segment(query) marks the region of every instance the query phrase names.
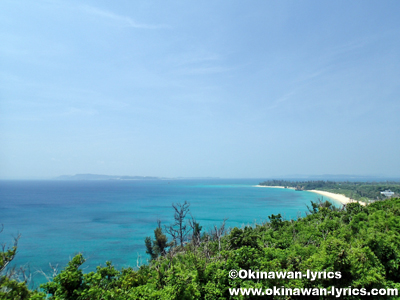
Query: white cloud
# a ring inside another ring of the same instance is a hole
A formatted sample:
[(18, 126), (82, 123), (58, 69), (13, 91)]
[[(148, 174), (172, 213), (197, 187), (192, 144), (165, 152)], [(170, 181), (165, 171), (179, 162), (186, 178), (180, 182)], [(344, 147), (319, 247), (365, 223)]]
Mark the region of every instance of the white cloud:
[(197, 65), (207, 63), (213, 63), (221, 60), (221, 56), (215, 53), (198, 50), (195, 50), (195, 51), (175, 53), (173, 56), (166, 59), (164, 61), (168, 64), (178, 67), (190, 65)]
[(151, 29), (168, 28), (168, 26), (164, 25), (155, 25), (140, 23), (137, 22), (130, 17), (117, 14), (113, 12), (97, 8), (92, 6), (87, 5), (83, 5), (79, 7), (81, 11), (93, 15), (103, 18), (111, 20), (115, 22), (123, 25), (129, 27), (141, 29)]
[(202, 67), (186, 69), (186, 70), (182, 72), (185, 74), (190, 74), (197, 75), (195, 74), (203, 75), (219, 73), (222, 73), (234, 70), (234, 68), (229, 68), (218, 66), (210, 66), (206, 67)]
[(282, 103), (286, 102), (292, 98), (293, 98), (294, 95), (296, 95), (296, 93), (292, 91), (292, 92), (287, 93), (281, 97), (275, 100), (272, 105), (270, 105), (264, 108), (267, 110), (278, 108), (279, 106), (284, 105), (286, 105)]
[(98, 111), (93, 109), (83, 109), (74, 107), (70, 107), (65, 114), (68, 115), (93, 115), (98, 114)]

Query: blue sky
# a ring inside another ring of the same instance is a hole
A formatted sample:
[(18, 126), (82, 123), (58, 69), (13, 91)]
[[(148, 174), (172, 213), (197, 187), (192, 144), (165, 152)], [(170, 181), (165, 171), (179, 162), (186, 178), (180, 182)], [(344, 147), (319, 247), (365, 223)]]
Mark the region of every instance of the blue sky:
[(0, 179), (49, 178), (65, 174), (87, 173), (176, 177), (212, 176), (221, 177), (269, 177), (293, 174), (343, 174), (400, 176), (400, 1), (64, 1), (58, 0), (34, 1), (2, 0), (0, 8)]

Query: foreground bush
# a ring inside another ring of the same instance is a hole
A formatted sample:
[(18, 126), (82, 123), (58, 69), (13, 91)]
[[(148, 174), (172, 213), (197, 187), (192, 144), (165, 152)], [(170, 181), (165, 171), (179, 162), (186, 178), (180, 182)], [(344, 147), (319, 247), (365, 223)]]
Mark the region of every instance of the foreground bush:
[[(334, 287), (373, 288), (400, 288), (400, 198), (379, 202), (363, 207), (356, 203), (349, 204), (342, 211), (326, 204), (313, 205), (308, 216), (294, 220), (283, 220), (280, 215), (270, 217), (270, 222), (253, 227), (235, 228), (221, 237), (217, 231), (212, 234), (203, 234), (199, 242), (190, 242), (181, 247), (171, 247), (167, 254), (153, 259), (149, 265), (142, 266), (138, 270), (128, 269), (117, 270), (109, 263), (93, 272), (85, 274), (79, 268), (85, 261), (82, 255), (75, 256), (63, 271), (50, 282), (40, 286), (48, 295), (48, 299), (164, 299), (243, 299), (243, 296), (230, 296), (228, 288), (269, 288), (275, 286), (283, 286), (289, 288), (317, 287), (322, 288)], [(241, 269), (266, 272), (285, 271), (324, 271), (341, 272), (342, 277), (338, 279), (318, 279), (314, 281), (305, 278), (299, 279), (260, 279), (248, 280), (228, 278), (231, 269)], [(24, 290), (24, 284), (14, 282), (15, 288), (9, 282), (2, 282), (1, 299), (45, 299), (44, 294)], [(369, 299), (366, 297), (345, 296), (341, 299)], [(275, 299), (291, 299), (287, 297), (275, 296)], [(265, 296), (253, 299), (269, 299)], [(383, 295), (381, 299), (392, 299)], [(11, 293), (18, 296), (10, 298)], [(379, 295), (372, 299), (380, 299)]]

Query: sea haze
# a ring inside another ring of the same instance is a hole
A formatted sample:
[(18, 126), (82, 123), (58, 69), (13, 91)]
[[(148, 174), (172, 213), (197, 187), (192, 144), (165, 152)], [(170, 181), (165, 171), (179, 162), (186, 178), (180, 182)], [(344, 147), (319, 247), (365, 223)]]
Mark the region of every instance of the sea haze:
[[(321, 196), (305, 191), (299, 192), (289, 189), (276, 189), (255, 187), (262, 179), (225, 180), (221, 179), (203, 179), (199, 180), (115, 180), (87, 181), (0, 181), (0, 223), (5, 226), (0, 241), (11, 245), (13, 236), (21, 234), (15, 265), (29, 265), (32, 272), (39, 270), (50, 272), (49, 263), (63, 268), (71, 257), (81, 251), (88, 260), (83, 266), (86, 271), (94, 270), (96, 266), (110, 260), (118, 267), (136, 267), (138, 262), (146, 264), (148, 257), (145, 253), (144, 240), (145, 236), (152, 236), (159, 218), (164, 225), (172, 223), (174, 214), (171, 204), (186, 201), (190, 202), (190, 212), (207, 232), (213, 225), (220, 225), (226, 217), (228, 227), (250, 225), (268, 220), (268, 215), (281, 213), (286, 219), (296, 218), (301, 212), (304, 216), (306, 205)], [(35, 274), (35, 285), (46, 281), (43, 275)]]

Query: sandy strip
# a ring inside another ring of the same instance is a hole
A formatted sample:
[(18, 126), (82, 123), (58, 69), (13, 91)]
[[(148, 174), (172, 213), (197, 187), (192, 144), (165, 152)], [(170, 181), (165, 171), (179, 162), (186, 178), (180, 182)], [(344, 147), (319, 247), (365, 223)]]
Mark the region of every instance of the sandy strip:
[[(282, 186), (269, 186), (259, 185), (254, 186), (256, 187), (271, 188), (278, 188), (283, 189), (286, 187)], [(293, 187), (288, 187), (288, 189), (296, 189)]]
[[(345, 196), (345, 195), (333, 193), (325, 191), (313, 190), (305, 190), (308, 191), (322, 195), (330, 198), (336, 200), (345, 205), (346, 204), (354, 202), (358, 202), (360, 205), (364, 206), (367, 204), (364, 202), (355, 200)], [(280, 188), (282, 189), (286, 187), (282, 186), (272, 186), (256, 185), (255, 187), (274, 188)], [(293, 187), (288, 187), (288, 189), (296, 189)]]
[(284, 186), (267, 186), (261, 185), (257, 185), (254, 187), (259, 187), (274, 188), (284, 188)]
[(341, 194), (338, 194), (324, 191), (314, 190), (308, 190), (308, 191), (316, 193), (333, 199), (338, 201), (343, 204), (349, 204), (347, 203), (357, 202), (361, 205), (365, 206), (366, 204), (365, 202), (357, 201), (353, 199), (351, 199)]

